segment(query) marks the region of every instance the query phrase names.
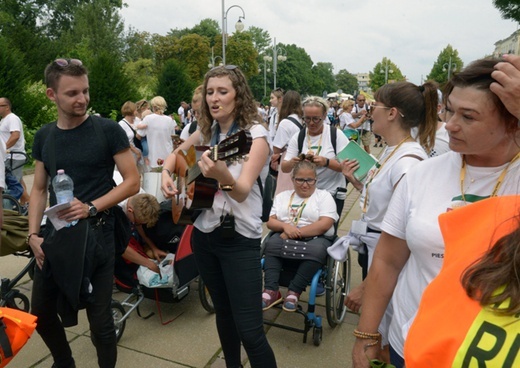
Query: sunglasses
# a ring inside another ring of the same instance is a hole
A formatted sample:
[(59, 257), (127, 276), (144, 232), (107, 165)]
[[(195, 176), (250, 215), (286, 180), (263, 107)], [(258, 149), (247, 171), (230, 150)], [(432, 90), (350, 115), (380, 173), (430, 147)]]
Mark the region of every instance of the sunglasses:
[(211, 69), (211, 71), (218, 69), (223, 68), (227, 70), (234, 70), (238, 68), (238, 66), (234, 65), (218, 65), (220, 66), (216, 66)]
[(83, 65), (81, 60), (77, 59), (68, 59), (61, 58), (54, 60), (54, 63), (61, 67), (66, 67), (70, 65), (75, 65), (79, 66)]

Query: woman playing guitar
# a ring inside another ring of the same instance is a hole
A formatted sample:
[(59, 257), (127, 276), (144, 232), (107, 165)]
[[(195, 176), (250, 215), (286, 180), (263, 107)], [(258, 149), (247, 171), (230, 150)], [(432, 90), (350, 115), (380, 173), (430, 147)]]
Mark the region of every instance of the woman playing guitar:
[[(249, 130), (253, 140), (247, 161), (229, 166), (224, 162), (210, 157), (210, 151), (204, 152), (197, 164), (203, 176), (217, 180), (219, 189), (215, 194), (212, 207), (202, 211), (195, 221), (192, 244), (198, 268), (215, 305), (217, 327), (227, 367), (241, 367), (240, 347), (242, 343), (248, 355), (251, 367), (276, 367), (275, 356), (264, 334), (261, 302), (262, 280), (260, 257), (262, 197), (257, 182), (258, 177), (265, 178), (271, 153), (267, 129), (263, 124), (250, 89), (243, 74), (235, 65), (224, 65), (212, 69), (206, 74), (203, 86), (203, 99), (198, 129), (178, 149), (186, 150), (195, 145), (214, 146), (240, 130)], [(176, 169), (177, 155), (173, 152), (164, 162), (162, 176), (162, 189), (166, 197), (171, 197), (179, 193), (170, 174)]]

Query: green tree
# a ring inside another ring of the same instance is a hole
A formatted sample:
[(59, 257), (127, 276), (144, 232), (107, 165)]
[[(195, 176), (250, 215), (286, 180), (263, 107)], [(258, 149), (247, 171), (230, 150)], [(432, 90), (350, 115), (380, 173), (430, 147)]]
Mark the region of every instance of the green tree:
[(131, 28), (124, 38), (124, 60), (131, 61), (135, 61), (139, 59), (146, 59), (155, 60), (155, 53), (154, 48), (152, 44), (152, 35), (148, 32), (140, 32)]
[(516, 0), (493, 0), (494, 6), (499, 10), (501, 14), (504, 19), (511, 19), (515, 21), (520, 23), (520, 3)]
[(356, 76), (350, 73), (346, 69), (342, 69), (335, 75), (337, 88), (340, 89), (345, 93), (354, 95), (354, 92), (358, 90), (359, 86)]
[(20, 109), (23, 103), (25, 90), (28, 78), (27, 70), (23, 58), (24, 54), (15, 48), (11, 47), (7, 37), (0, 36), (0, 75), (3, 75), (0, 79), (0, 96), (9, 98), (13, 105)]
[(142, 98), (149, 99), (153, 97), (157, 87), (157, 77), (153, 60), (141, 58), (134, 61), (130, 61), (124, 64), (124, 72), (135, 87), (136, 85), (138, 95)]
[(268, 31), (262, 29), (262, 28), (251, 26), (244, 33), (250, 33), (253, 44), (255, 48), (258, 52), (260, 54), (272, 53), (271, 46), (271, 38)]
[(313, 94), (321, 95), (324, 90), (332, 91), (336, 91), (337, 89), (336, 81), (334, 76), (332, 63), (318, 62), (312, 67), (312, 72), (314, 79)]
[(175, 40), (173, 50), (175, 59), (176, 59), (184, 64), (191, 80), (195, 82), (202, 82), (204, 76), (207, 71), (208, 61), (208, 56), (210, 52), (209, 40), (206, 38), (197, 34), (187, 34), (179, 39)]
[(157, 94), (164, 97), (170, 107), (170, 111), (176, 112), (175, 106), (179, 105), (181, 101), (191, 101), (193, 91), (196, 85), (190, 78), (187, 70), (184, 64), (177, 60), (172, 59), (165, 62), (165, 63), (159, 76), (158, 83)]
[(94, 111), (105, 117), (109, 117), (113, 110), (119, 111), (123, 103), (128, 100), (135, 101), (140, 98), (135, 89), (133, 84), (123, 72), (123, 64), (112, 54), (106, 51), (101, 51), (89, 66), (89, 74), (90, 94), (91, 100), (90, 105)]
[(322, 91), (317, 91), (313, 73), (312, 72), (313, 62), (311, 58), (304, 49), (299, 47), (294, 44), (288, 45), (279, 44), (278, 46), (285, 48), (287, 59), (283, 62), (278, 62), (277, 81), (277, 86), (281, 87), (287, 90), (291, 89), (299, 92), (303, 97), (307, 95), (319, 93), (320, 97)]
[(88, 2), (75, 8), (75, 16), (73, 20), (73, 27), (65, 33), (62, 39), (64, 49), (80, 51), (82, 60), (89, 64), (95, 57), (103, 52), (108, 52), (119, 61), (123, 59), (124, 39), (123, 37), (124, 25), (117, 9), (113, 7), (112, 0), (97, 0), (91, 3)]
[[(388, 58), (384, 57), (381, 62), (377, 63), (373, 70), (374, 71), (369, 72), (370, 82), (371, 91), (375, 91), (387, 82), (389, 83), (406, 80), (399, 68)], [(384, 79), (387, 78), (387, 80)]]
[(427, 75), (426, 79), (435, 81), (441, 85), (443, 85), (447, 82), (448, 78), (448, 72), (452, 75), (463, 68), (463, 61), (460, 59), (458, 51), (448, 44), (440, 53), (432, 68), (431, 72)]
[[(258, 52), (254, 47), (250, 32), (237, 32), (227, 37), (226, 54), (226, 63), (239, 66), (242, 71), (248, 78), (258, 74), (258, 60), (257, 62)], [(222, 50), (222, 43), (221, 36), (215, 40), (214, 50)]]

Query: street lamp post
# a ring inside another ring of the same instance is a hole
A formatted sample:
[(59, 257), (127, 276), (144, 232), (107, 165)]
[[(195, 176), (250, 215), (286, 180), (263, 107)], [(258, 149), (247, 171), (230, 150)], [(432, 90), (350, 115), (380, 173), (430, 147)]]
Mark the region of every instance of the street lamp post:
[(267, 66), (267, 62), (271, 62), (273, 60), (271, 56), (265, 56), (263, 57), (264, 63), (264, 71), (263, 69), (264, 75), (264, 97), (266, 97), (267, 93), (267, 72), (270, 71)]
[(276, 89), (276, 81), (277, 67), (278, 61), (282, 62), (287, 60), (286, 52), (284, 48), (280, 47), (278, 47), (276, 42), (276, 38), (274, 38), (273, 51), (273, 79), (274, 89)]
[(212, 47), (211, 50), (211, 54), (210, 63), (208, 64), (208, 68), (212, 68), (216, 66), (217, 61), (220, 57), (221, 63), (220, 61), (219, 65), (224, 65), (223, 63), (223, 59), (222, 57), (217, 55), (216, 57), (214, 54), (214, 47)]
[(233, 8), (238, 7), (242, 12), (242, 16), (239, 16), (239, 19), (235, 25), (235, 29), (239, 32), (244, 29), (244, 25), (241, 20), (245, 18), (245, 12), (242, 7), (237, 5), (233, 5), (226, 10), (225, 5), (225, 0), (222, 0), (222, 56), (223, 64), (226, 65), (226, 54), (227, 32), (227, 13)]
[(380, 73), (385, 73), (385, 84), (389, 83), (388, 82), (388, 73), (393, 73), (393, 70), (391, 69), (389, 69), (389, 62), (387, 58), (385, 68), (384, 72), (383, 69), (380, 69)]
[(448, 71), (448, 75), (447, 79), (449, 80), (451, 76), (451, 73), (452, 69), (456, 69), (457, 68), (457, 64), (456, 63), (452, 63), (452, 55), (450, 55), (449, 58), (449, 62), (443, 64), (443, 70), (446, 71), (446, 70)]

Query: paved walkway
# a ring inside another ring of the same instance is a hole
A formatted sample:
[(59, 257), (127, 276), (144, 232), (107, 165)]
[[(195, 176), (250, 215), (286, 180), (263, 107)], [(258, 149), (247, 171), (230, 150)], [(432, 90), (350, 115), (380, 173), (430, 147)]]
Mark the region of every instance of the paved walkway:
[[(225, 367), (215, 326), (215, 316), (207, 313), (202, 307), (198, 297), (198, 284), (194, 282), (188, 295), (178, 303), (171, 304), (161, 303), (158, 307), (154, 301), (146, 299), (140, 304), (141, 315), (155, 314), (145, 321), (134, 312), (127, 321), (124, 333), (118, 345), (118, 367), (184, 368), (221, 368)], [(319, 347), (313, 346), (311, 330), (306, 344), (302, 343), (302, 334), (271, 327), (266, 327), (268, 339), (275, 353), (279, 367), (284, 368), (327, 367), (331, 368), (350, 367), (350, 353), (354, 339), (351, 333), (359, 320), (357, 315), (348, 313), (343, 323), (335, 328), (329, 327), (325, 318), (324, 297), (319, 297), (317, 301), (317, 314), (323, 315), (323, 341)], [(97, 367), (96, 354), (90, 339), (88, 324), (85, 313), (80, 311), (79, 325), (66, 330), (78, 368)], [(52, 360), (43, 342), (36, 332), (23, 349), (10, 364), (9, 368), (51, 367)], [(360, 210), (358, 205), (359, 193), (350, 186), (338, 232), (340, 236), (346, 234), (352, 220), (360, 218)], [(5, 277), (12, 277), (18, 273), (26, 263), (28, 259), (12, 256), (0, 257), (0, 276)], [(296, 314), (275, 310), (266, 311), (265, 317), (278, 323), (303, 328), (303, 318)], [(360, 281), (360, 270), (354, 258), (352, 265), (351, 285), (355, 287)], [(27, 276), (18, 287), (30, 297), (32, 282)], [(32, 175), (26, 175), (25, 179), (28, 186), (32, 186)], [(127, 294), (115, 293), (114, 298), (121, 301)], [(245, 367), (250, 367), (244, 351), (243, 356)], [(167, 325), (161, 325), (161, 317), (164, 322), (175, 319)], [(373, 153), (378, 155), (382, 149), (376, 148)], [(303, 301), (303, 309), (306, 310), (306, 305)]]

